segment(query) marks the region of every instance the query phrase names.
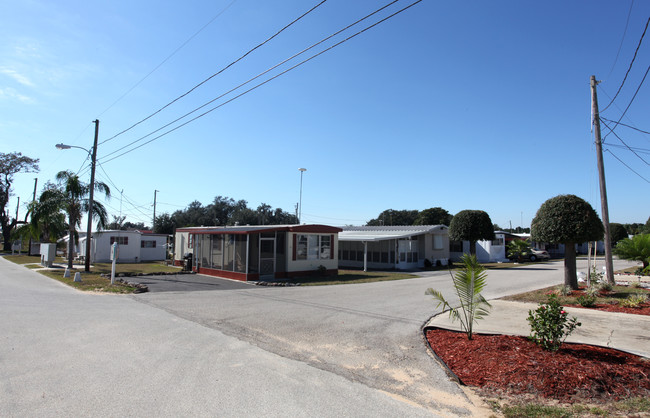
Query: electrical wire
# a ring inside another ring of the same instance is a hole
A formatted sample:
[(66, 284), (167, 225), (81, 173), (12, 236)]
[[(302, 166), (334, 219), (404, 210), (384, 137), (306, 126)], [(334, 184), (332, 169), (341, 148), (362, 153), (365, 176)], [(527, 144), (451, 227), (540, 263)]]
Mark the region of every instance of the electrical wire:
[(608, 78), (610, 77), (615, 67), (619, 57), (628, 28), (631, 15), (634, 3), (634, 0), (632, 0), (630, 6), (622, 38), (620, 43), (618, 49), (614, 62), (607, 77)]
[(193, 39), (233, 5), (237, 0), (232, 0), (229, 4), (191, 36), (162, 61), (153, 69), (129, 89), (116, 100), (97, 116), (96, 120), (97, 119), (109, 110), (116, 104), (129, 94), (170, 59), (183, 48)]
[(606, 106), (600, 112), (606, 111), (616, 99), (621, 91), (630, 72), (634, 63), (643, 40), (647, 30), (650, 23), (650, 17), (646, 23), (646, 24), (634, 54), (627, 71), (621, 84), (619, 88), (611, 102)]
[(189, 90), (176, 98), (148, 116), (113, 136), (101, 142), (101, 144), (105, 143), (121, 135), (130, 130), (159, 113), (176, 102), (189, 94), (210, 80), (223, 72), (235, 64), (243, 59), (254, 51), (267, 43), (291, 26), (297, 22), (327, 1), (328, 0), (323, 0), (285, 26), (270, 37), (247, 52), (220, 70), (193, 87)]
[[(645, 154), (650, 154), (650, 149), (647, 149), (635, 147), (629, 147), (638, 153)], [(622, 149), (628, 149), (628, 147), (622, 145), (609, 143), (604, 143), (601, 145), (605, 146), (614, 147)]]
[(644, 180), (648, 183), (650, 183), (650, 181), (634, 170), (609, 150), (607, 149), (604, 150), (604, 151), (609, 153), (621, 163), (631, 171)]
[(647, 161), (640, 156), (624, 141), (612, 130), (607, 123), (601, 120), (601, 121), (606, 128), (610, 130), (610, 133), (613, 133), (615, 137), (619, 139), (619, 141), (625, 145), (625, 147), (635, 155), (647, 165), (650, 165)]
[[(614, 133), (614, 131), (629, 109), (636, 97), (645, 80), (647, 76), (650, 71), (650, 66), (649, 66), (646, 71), (643, 77), (632, 98), (619, 119), (615, 124), (613, 128), (610, 128), (610, 133)], [(608, 134), (604, 137), (606, 138), (609, 134)]]
[[(618, 122), (620, 123), (618, 124), (642, 133), (650, 135), (650, 132), (643, 130), (640, 129), (633, 126)], [(616, 123), (606, 118), (600, 117), (600, 119), (611, 123)]]
[(351, 24), (328, 36), (286, 59), (231, 89), (209, 101), (172, 121), (153, 131), (115, 150), (101, 157), (104, 159), (121, 151), (141, 141), (181, 120), (214, 102), (222, 98), (246, 85), (288, 62), (339, 34), (369, 18), (397, 2), (401, 0), (394, 0), (389, 3), (376, 10)]
[(395, 16), (423, 1), (424, 0), (416, 0), (416, 1), (388, 16), (333, 45), (321, 51), (268, 79), (256, 85), (234, 97), (179, 125), (135, 147), (107, 160), (102, 160), (104, 164), (107, 163), (138, 149), (156, 140), (173, 132), (227, 104), (237, 99), (271, 81), (283, 75), (342, 44)]

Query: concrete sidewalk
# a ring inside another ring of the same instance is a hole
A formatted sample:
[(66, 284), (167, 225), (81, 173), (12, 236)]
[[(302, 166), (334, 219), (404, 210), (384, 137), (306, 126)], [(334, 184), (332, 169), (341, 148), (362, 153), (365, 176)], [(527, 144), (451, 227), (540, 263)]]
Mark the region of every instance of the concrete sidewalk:
[[(607, 312), (590, 309), (574, 308), (569, 307), (565, 310), (572, 316), (576, 316), (581, 325), (567, 338), (567, 342), (581, 343), (613, 348), (634, 354), (650, 358), (650, 316)], [(539, 304), (507, 301), (501, 300), (491, 300), (492, 309), (488, 316), (474, 324), (473, 332), (480, 333), (517, 335), (526, 336), (530, 335), (530, 327), (527, 321), (528, 311), (537, 308)], [(459, 321), (452, 323), (447, 311), (435, 316), (428, 321), (427, 326), (456, 330), (461, 330)]]

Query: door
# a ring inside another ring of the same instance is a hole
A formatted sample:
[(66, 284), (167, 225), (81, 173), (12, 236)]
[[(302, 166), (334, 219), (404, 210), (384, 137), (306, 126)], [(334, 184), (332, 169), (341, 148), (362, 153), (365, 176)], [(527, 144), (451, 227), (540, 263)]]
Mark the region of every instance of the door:
[(271, 279), (275, 278), (275, 238), (264, 238), (260, 237), (260, 254), (259, 259), (260, 265), (259, 270), (261, 279)]

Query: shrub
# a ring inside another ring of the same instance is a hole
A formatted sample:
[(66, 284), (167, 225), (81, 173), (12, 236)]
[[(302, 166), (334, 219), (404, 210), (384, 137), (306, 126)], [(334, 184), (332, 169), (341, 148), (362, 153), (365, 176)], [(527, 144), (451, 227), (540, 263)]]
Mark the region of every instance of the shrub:
[(564, 296), (568, 296), (571, 292), (572, 290), (569, 286), (563, 285), (559, 285), (553, 290), (552, 294)]
[(600, 287), (598, 286), (594, 286), (592, 285), (585, 291), (586, 295), (587, 295), (594, 298), (595, 299), (600, 293)]
[(596, 296), (589, 294), (585, 294), (587, 295), (582, 295), (577, 297), (576, 299), (579, 304), (584, 307), (591, 307), (595, 305), (596, 300)]
[(598, 286), (600, 290), (605, 291), (611, 291), (613, 288), (612, 284), (606, 281), (602, 281)]
[(424, 267), (427, 268), (432, 268), (432, 263), (429, 259), (425, 258), (424, 261)]
[(635, 295), (631, 295), (627, 298), (621, 301), (621, 305), (625, 307), (632, 308), (638, 308), (641, 304), (646, 302), (648, 299), (648, 295), (643, 293), (636, 293)]
[(539, 307), (535, 310), (530, 310), (529, 315), (527, 319), (531, 327), (531, 334), (528, 338), (546, 350), (553, 351), (557, 351), (566, 338), (571, 334), (576, 327), (581, 326), (581, 323), (577, 321), (577, 318), (568, 318), (568, 314), (559, 303), (556, 295), (550, 295), (546, 303), (540, 303)]

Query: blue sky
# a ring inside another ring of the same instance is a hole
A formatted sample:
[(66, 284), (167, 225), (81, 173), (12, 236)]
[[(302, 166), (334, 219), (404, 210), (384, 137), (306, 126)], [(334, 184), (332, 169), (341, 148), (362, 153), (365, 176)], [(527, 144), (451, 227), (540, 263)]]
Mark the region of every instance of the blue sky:
[[(389, 2), (329, 0), (278, 36), (174, 104), (124, 134), (110, 138), (154, 112), (231, 63), (319, 2), (298, 1), (254, 2), (249, 0), (100, 2), (23, 0), (0, 5), (0, 151), (17, 151), (40, 160), (41, 173), (16, 175), (10, 209), (14, 214), (18, 195), (23, 203), (31, 200), (35, 176), (40, 187), (60, 170), (71, 170), (90, 179), (83, 149), (55, 150), (56, 142), (91, 148), (94, 119), (100, 119), (97, 178), (110, 184), (114, 197), (107, 203), (110, 215), (126, 214), (128, 221), (151, 223), (154, 190), (159, 190), (157, 213), (172, 212), (196, 200), (207, 206), (217, 195), (246, 200), (253, 209), (263, 202), (293, 212), (300, 195), (300, 167), (304, 167), (302, 222), (336, 225), (363, 224), (386, 209), (423, 209), (439, 206), (454, 214), (463, 209), (484, 209), (499, 226), (528, 226), (542, 202), (559, 194), (577, 194), (601, 212), (594, 140), (590, 127), (590, 75), (602, 80), (598, 92), (601, 109), (607, 105), (620, 86), (650, 14), (649, 2), (632, 1), (423, 1), (354, 38), (175, 131), (111, 161), (111, 153), (222, 94)], [(605, 139), (605, 165), (611, 222), (645, 222), (650, 214), (650, 136), (619, 125), (614, 131), (631, 147), (640, 149), (635, 156), (612, 134)], [(620, 95), (601, 116), (616, 121), (622, 116), (650, 64), (650, 39), (645, 39)], [(647, 116), (650, 106), (649, 80), (641, 88), (621, 123), (649, 131)], [(304, 55), (304, 59), (411, 3), (401, 0), (374, 17)], [(257, 83), (279, 72), (274, 70)]]

